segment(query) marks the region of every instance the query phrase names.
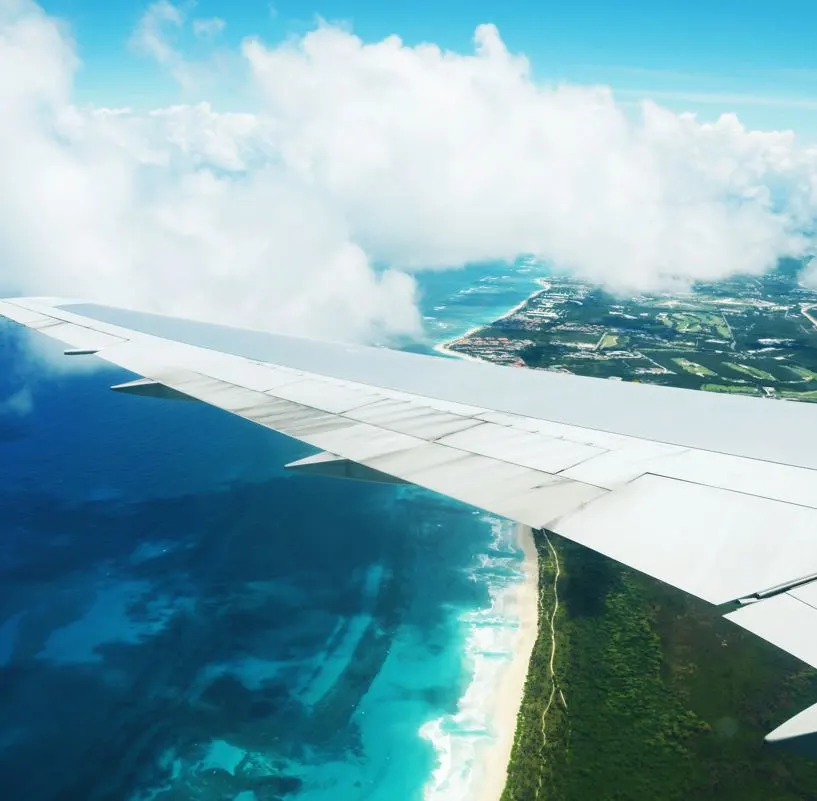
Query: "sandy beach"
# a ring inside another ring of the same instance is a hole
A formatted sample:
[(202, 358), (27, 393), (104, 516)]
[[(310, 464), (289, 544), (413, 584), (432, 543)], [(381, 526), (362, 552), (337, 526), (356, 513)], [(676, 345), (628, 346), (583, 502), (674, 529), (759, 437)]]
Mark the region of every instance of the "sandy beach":
[(502, 315), (493, 320), (474, 327), (470, 329), (460, 336), (446, 342), (435, 345), (433, 349), (438, 352), (444, 354), (457, 357), (468, 361), (481, 362), (485, 360), (455, 351), (451, 350), (451, 346), (458, 343), (494, 323), (506, 319), (521, 309), (532, 299), (548, 289), (549, 285), (545, 279), (536, 279), (539, 286), (537, 289), (515, 306)]
[[(502, 670), (490, 703), (490, 714), (496, 738), (480, 755), (481, 769), (472, 779), (470, 801), (499, 801), (505, 788), (508, 765), (515, 737), (518, 714), (520, 709), (532, 651), (538, 634), (538, 558), (531, 528), (517, 523), (516, 538), (524, 553), (523, 566), (524, 579), (515, 587), (513, 601), (519, 622), (513, 646), (513, 658)], [(482, 362), (486, 360), (451, 350), (450, 346), (470, 336), (488, 324), (476, 326), (457, 338), (435, 346), (435, 351), (469, 361)], [(496, 320), (502, 320), (516, 313), (532, 299), (548, 289), (547, 281), (538, 279), (539, 288)]]
[(514, 740), (518, 715), (522, 700), (531, 654), (537, 637), (538, 625), (538, 559), (531, 528), (518, 523), (516, 531), (517, 540), (524, 552), (523, 570), (526, 578), (515, 588), (515, 602), (520, 623), (514, 646), (514, 657), (502, 671), (491, 704), (496, 740), (481, 754), (482, 776), (476, 777), (477, 785), (474, 790), (473, 801), (499, 801), (505, 786), (508, 764)]

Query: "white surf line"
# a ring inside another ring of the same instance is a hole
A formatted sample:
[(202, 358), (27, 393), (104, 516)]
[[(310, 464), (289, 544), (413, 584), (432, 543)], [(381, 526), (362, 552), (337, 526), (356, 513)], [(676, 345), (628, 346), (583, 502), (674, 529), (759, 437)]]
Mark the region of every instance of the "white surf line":
[(463, 334), (457, 337), (435, 345), (433, 349), (438, 352), (477, 362), (490, 362), (491, 360), (473, 356), (452, 350), (451, 346), (461, 343), (479, 331), (489, 327), (508, 318), (525, 307), (533, 299), (548, 291), (550, 285), (542, 279), (538, 279), (540, 287), (515, 306), (497, 318), (471, 328)]
[[(547, 704), (542, 714), (541, 723), (541, 728), (544, 748), (547, 744), (546, 720), (553, 703), (557, 690), (566, 710), (567, 706), (562, 690), (557, 686), (554, 668), (556, 653), (556, 642), (555, 619), (559, 608), (558, 585), (561, 570), (558, 555), (546, 531), (543, 528), (542, 532), (554, 561), (556, 569), (553, 582), (554, 604), (552, 612), (550, 616), (549, 625), (551, 636), (551, 651), (549, 663), (549, 669), (551, 680), (551, 693)], [(535, 798), (538, 798), (542, 787), (542, 774), (540, 774)], [(543, 603), (542, 599), (544, 592), (544, 587), (540, 592), (540, 598), (539, 609), (541, 614)]]

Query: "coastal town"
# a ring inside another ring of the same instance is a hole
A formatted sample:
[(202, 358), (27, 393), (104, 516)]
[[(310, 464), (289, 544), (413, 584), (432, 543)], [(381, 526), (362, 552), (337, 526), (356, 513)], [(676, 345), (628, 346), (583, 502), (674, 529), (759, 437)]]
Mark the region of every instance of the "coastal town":
[(540, 280), (541, 288), (522, 304), (498, 320), (447, 344), (444, 350), (457, 356), (507, 365), (572, 373), (618, 380), (637, 381), (722, 392), (810, 401), (817, 400), (817, 310), (817, 291), (801, 286), (793, 269), (785, 265), (763, 276), (742, 276), (718, 283), (698, 283), (685, 292), (645, 294), (627, 298), (617, 297), (575, 277), (553, 276)]

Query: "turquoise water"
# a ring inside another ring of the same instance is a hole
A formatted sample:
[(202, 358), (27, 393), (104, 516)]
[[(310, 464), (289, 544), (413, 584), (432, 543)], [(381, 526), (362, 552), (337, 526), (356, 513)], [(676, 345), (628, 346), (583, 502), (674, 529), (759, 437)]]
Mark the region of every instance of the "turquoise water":
[(522, 261), (512, 265), (474, 265), (456, 270), (421, 273), (419, 277), (421, 293), (421, 308), (429, 341), (433, 344), (457, 338), (476, 326), (487, 324), (501, 316), (539, 288), (536, 279), (544, 274), (544, 267), (531, 261)]
[[(128, 376), (111, 368), (62, 375), (28, 363), (28, 333), (6, 325), (0, 331), (0, 773), (3, 799), (90, 801), (97, 799), (234, 801), (463, 798), (481, 747), (494, 736), (486, 702), (498, 666), (506, 659), (515, 622), (503, 607), (508, 588), (518, 581), (520, 559), (509, 525), (421, 490), (287, 476), (280, 465), (309, 453), (309, 448), (203, 405), (122, 397), (105, 389)], [(486, 321), (532, 291), (529, 274), (502, 280), (500, 268), (480, 267), (457, 274), (424, 276), (424, 311), (432, 338)], [(2, 401), (22, 390), (30, 394), (31, 408)], [(492, 285), (495, 291), (467, 292), (469, 285)]]

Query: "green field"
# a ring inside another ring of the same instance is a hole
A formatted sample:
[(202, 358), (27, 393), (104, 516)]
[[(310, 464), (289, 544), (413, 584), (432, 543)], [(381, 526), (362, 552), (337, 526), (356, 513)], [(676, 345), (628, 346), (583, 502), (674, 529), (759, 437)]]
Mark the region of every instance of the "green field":
[(812, 381), (817, 380), (817, 373), (807, 368), (796, 365), (786, 365), (787, 369), (791, 371), (805, 381)]
[(700, 387), (703, 391), (727, 393), (756, 395), (762, 392), (756, 386), (750, 385), (730, 385), (707, 383)]
[(701, 334), (719, 337), (726, 340), (731, 339), (730, 331), (722, 315), (718, 313), (698, 311), (694, 312), (677, 312), (661, 312), (656, 316), (663, 324), (676, 330), (680, 333)]
[(690, 373), (701, 377), (710, 376), (714, 376), (717, 374), (700, 364), (681, 357), (672, 358), (672, 361), (684, 370)]
[(803, 391), (783, 389), (779, 390), (779, 394), (784, 398), (792, 400), (813, 402), (817, 400), (817, 390)]
[(724, 366), (736, 371), (750, 376), (759, 380), (772, 383), (776, 381), (775, 376), (759, 368), (744, 364), (729, 362), (723, 362)]

